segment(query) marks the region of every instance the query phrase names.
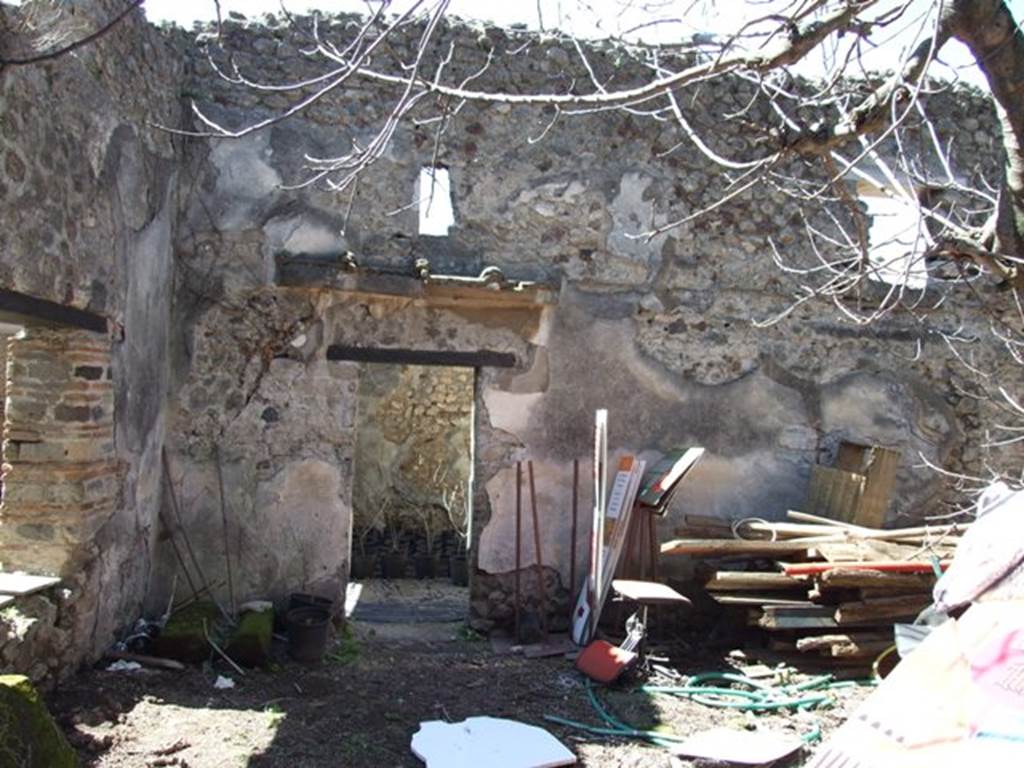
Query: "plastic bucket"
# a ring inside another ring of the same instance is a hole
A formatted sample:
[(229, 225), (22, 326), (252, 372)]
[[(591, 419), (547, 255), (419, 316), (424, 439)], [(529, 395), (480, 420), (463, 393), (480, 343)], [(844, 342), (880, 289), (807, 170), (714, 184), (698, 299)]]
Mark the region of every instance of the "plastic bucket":
[(287, 615), (289, 650), (289, 655), (295, 660), (305, 662), (320, 662), (326, 650), (330, 621), (330, 611), (324, 607), (306, 606), (290, 610)]
[(316, 607), (325, 609), (329, 612), (333, 608), (334, 600), (309, 593), (290, 593), (288, 612), (298, 608), (309, 607)]

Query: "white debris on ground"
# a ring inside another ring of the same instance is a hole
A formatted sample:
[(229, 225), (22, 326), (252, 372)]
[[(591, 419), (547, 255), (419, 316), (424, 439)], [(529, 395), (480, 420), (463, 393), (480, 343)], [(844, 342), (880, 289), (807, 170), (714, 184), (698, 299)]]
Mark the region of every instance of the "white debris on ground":
[(106, 667), (106, 671), (111, 672), (130, 672), (140, 670), (143, 666), (137, 662), (122, 660), (118, 660)]
[(491, 768), (552, 768), (577, 764), (577, 758), (557, 739), (542, 728), (506, 719), (486, 717), (474, 717), (458, 723), (438, 721), (420, 722), (420, 728), (412, 737), (411, 748), (414, 754), (426, 763), (427, 768), (459, 768), (463, 766), (487, 766)]
[(219, 690), (232, 689), (236, 685), (234, 680), (225, 676), (218, 676), (214, 683), (214, 687)]

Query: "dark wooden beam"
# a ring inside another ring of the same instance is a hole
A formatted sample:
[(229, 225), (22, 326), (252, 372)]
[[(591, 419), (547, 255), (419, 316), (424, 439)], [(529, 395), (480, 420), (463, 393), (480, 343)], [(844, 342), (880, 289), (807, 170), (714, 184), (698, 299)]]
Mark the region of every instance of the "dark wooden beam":
[(333, 361), (346, 361), (416, 365), (465, 367), (491, 367), (510, 368), (516, 365), (515, 354), (482, 350), (470, 352), (450, 351), (432, 351), (396, 348), (362, 347), (332, 345), (327, 348), (327, 359)]
[(16, 292), (0, 289), (0, 318), (10, 322), (22, 325), (40, 324), (79, 328), (105, 334), (108, 330), (107, 318), (94, 313)]

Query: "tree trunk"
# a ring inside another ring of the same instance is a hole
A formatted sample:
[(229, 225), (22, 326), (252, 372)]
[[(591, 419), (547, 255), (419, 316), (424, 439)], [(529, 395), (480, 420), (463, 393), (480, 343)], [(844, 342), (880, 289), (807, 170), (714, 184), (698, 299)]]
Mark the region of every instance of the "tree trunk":
[[(1024, 34), (1017, 26), (1010, 11), (1002, 0), (955, 0), (948, 10), (953, 36), (967, 46), (987, 80), (994, 98), (1003, 133), (1003, 144), (1006, 155), (1005, 174), (1002, 184), (994, 229), (995, 241), (990, 247), (997, 253), (1018, 258), (1024, 257)], [(1013, 281), (1018, 286), (1023, 285), (1024, 269), (1017, 267)]]

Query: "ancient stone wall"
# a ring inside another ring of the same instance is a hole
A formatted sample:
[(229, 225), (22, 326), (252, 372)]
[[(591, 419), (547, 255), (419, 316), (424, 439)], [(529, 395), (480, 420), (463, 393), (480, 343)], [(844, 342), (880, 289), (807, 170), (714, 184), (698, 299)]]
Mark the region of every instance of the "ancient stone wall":
[[(94, 313), (108, 322), (106, 335), (38, 325), (28, 317), (25, 337), (11, 342), (3, 505), (0, 509), (0, 562), (5, 568), (24, 567), (63, 576), (62, 592), (33, 597), (6, 610), (16, 612), (26, 631), (8, 631), (9, 615), (4, 613), (4, 667), (48, 684), (105, 650), (117, 633), (134, 623), (149, 583), (152, 552), (159, 532), (160, 462), (167, 383), (172, 238), (176, 217), (176, 141), (153, 124), (177, 124), (182, 65), (138, 10), (96, 42), (59, 58), (26, 66), (4, 66), (0, 86), (0, 288)], [(20, 58), (82, 37), (125, 7), (114, 0), (89, 0), (73, 3), (27, 2), (19, 8), (0, 6), (4, 58)]]
[[(318, 184), (292, 191), (283, 186), (305, 180), (302, 155), (331, 156), (373, 135), (395, 95), (379, 84), (331, 95), (301, 116), (236, 141), (198, 141), (180, 261), (216, 300), (193, 303), (178, 316), (183, 336), (175, 432), (187, 442), (209, 412), (193, 396), (204, 375), (189, 356), (194, 348), (215, 347), (220, 377), (250, 382), (254, 363), (235, 359), (236, 324), (214, 305), (269, 294), (289, 303), (307, 297), (300, 319), (304, 365), (338, 367), (323, 358), (330, 344), (458, 350), (490, 349), (515, 352), (516, 368), (478, 370), (473, 540), (480, 572), (505, 575), (513, 565), (511, 550), (515, 460), (534, 460), (546, 565), (554, 565), (564, 585), (569, 571), (568, 519), (572, 459), (590, 457), (593, 410), (609, 407), (612, 453), (631, 450), (651, 459), (675, 445), (705, 445), (709, 454), (685, 487), (661, 533), (668, 535), (686, 511), (728, 517), (774, 517), (802, 504), (812, 463), (826, 461), (841, 439), (897, 446), (904, 452), (890, 517), (896, 522), (943, 510), (944, 483), (921, 465), (921, 459), (965, 469), (979, 466), (985, 406), (957, 391), (957, 362), (942, 339), (916, 320), (897, 316), (865, 328), (849, 323), (835, 307), (805, 303), (778, 325), (754, 327), (791, 308), (800, 287), (772, 263), (773, 245), (795, 264), (815, 264), (799, 203), (766, 186), (652, 239), (636, 235), (701, 209), (720, 199), (730, 182), (670, 124), (615, 110), (567, 119), (544, 107), (466, 103), (453, 117), (439, 145), (426, 127), (402, 124), (385, 153), (362, 177), (354, 194), (341, 200)], [(474, 86), (552, 92), (587, 74), (568, 41), (455, 23), (441, 35), (456, 42), (451, 67), (466, 74), (478, 71), (491, 51), (500, 60)], [(230, 21), (214, 56), (265, 82), (294, 81), (320, 73), (286, 23)], [(541, 281), (553, 300), (513, 311), (482, 300), (469, 312), (435, 305), (413, 278), (415, 259), (426, 259), (433, 274), (477, 275), (483, 266), (496, 265), (511, 279)], [(997, 170), (995, 115), (970, 92), (950, 89), (929, 98), (942, 123), (967, 126), (953, 146), (953, 164), (965, 180)], [(211, 117), (237, 128), (289, 105), (284, 93), (255, 91), (218, 79), (201, 56), (194, 56), (188, 91)], [(722, 121), (722, 113), (746, 107), (753, 87), (737, 80), (707, 83), (686, 106), (688, 119), (710, 137), (713, 149), (741, 158), (756, 150), (740, 125)], [(447, 238), (418, 235), (415, 184), (421, 169), (437, 160), (450, 171), (456, 223)], [(599, 43), (587, 55), (599, 77), (621, 87), (647, 78), (640, 51)], [(969, 294), (954, 294), (930, 317), (935, 326), (987, 336)], [(412, 287), (368, 287), (337, 257), (349, 249), (358, 270), (407, 275)], [(783, 170), (811, 183), (828, 177), (824, 168), (796, 160)], [(281, 263), (299, 259), (318, 279), (284, 280)], [(501, 579), (483, 579), (475, 592), (474, 613), (485, 613), (486, 591), (500, 592)], [(354, 28), (349, 17), (329, 17), (320, 26), (328, 35)], [(399, 59), (419, 36), (411, 27), (391, 42)], [(309, 402), (308, 380), (298, 377), (291, 402)], [(998, 352), (981, 344), (977, 353), (999, 371)], [(174, 44), (194, 53), (192, 36), (180, 34)], [(295, 358), (295, 349), (278, 343), (273, 354)], [(280, 453), (274, 471), (287, 471), (291, 458)], [(226, 385), (212, 394), (218, 402), (238, 388)], [(292, 415), (281, 415), (291, 430), (304, 428)], [(528, 536), (523, 562), (535, 561)], [(583, 482), (580, 510), (591, 503)], [(448, 55), (447, 42), (430, 55)]]
[[(360, 365), (328, 358), (332, 346), (512, 354), (515, 366), (476, 371), (473, 556), (479, 572), (471, 607), (484, 626), (507, 615), (516, 460), (533, 460), (547, 587), (555, 604), (568, 596), (570, 467), (580, 457), (586, 478), (594, 408), (609, 407), (612, 453), (630, 450), (652, 460), (674, 445), (701, 444), (709, 449), (661, 531), (667, 535), (686, 511), (729, 517), (776, 517), (802, 501), (810, 468), (844, 439), (900, 446), (904, 453), (890, 518), (904, 521), (938, 510), (946, 487), (919, 459), (970, 471), (982, 466), (987, 405), (961, 392), (961, 363), (934, 328), (985, 339), (988, 331), (974, 296), (933, 284), (920, 307), (930, 324), (896, 316), (865, 328), (852, 324), (835, 307), (805, 304), (768, 329), (751, 324), (790, 309), (799, 286), (772, 263), (773, 246), (796, 264), (814, 264), (798, 203), (767, 186), (653, 238), (636, 236), (716, 202), (731, 183), (669, 124), (618, 110), (568, 118), (545, 107), (467, 104), (453, 116), (439, 145), (428, 126), (405, 122), (349, 199), (318, 186), (286, 188), (305, 179), (305, 155), (334, 155), (370, 137), (388, 113), (394, 93), (379, 84), (333, 95), (298, 117), (235, 141), (176, 138), (151, 124), (191, 126), (181, 96), (232, 126), (248, 124), (292, 103), (281, 92), (258, 92), (215, 78), (191, 32), (156, 32), (136, 14), (94, 44), (48, 63), (4, 69), (0, 82), (0, 288), (94, 312), (110, 327), (96, 338), (28, 327), (21, 362), (15, 345), (8, 396), (10, 507), (0, 509), (7, 561), (59, 570), (66, 590), (31, 600), (32, 632), (5, 629), (4, 662), (44, 679), (100, 652), (142, 609), (163, 610), (177, 569), (160, 520), (165, 445), (185, 527), (221, 595), (230, 563), (237, 600), (311, 590), (338, 597), (346, 579), (351, 536)], [(477, 87), (553, 91), (588, 75), (569, 40), (453, 23), (453, 70), (474, 74), (492, 51), (503, 63), (482, 74)], [(226, 23), (218, 57), (261, 81), (292, 81), (320, 72), (301, 50), (307, 40), (278, 21)], [(953, 136), (954, 173), (966, 183), (998, 169), (998, 131), (990, 108), (966, 90), (950, 89), (928, 96), (941, 128)], [(742, 158), (756, 150), (742, 127), (721, 117), (749, 102), (750, 83), (708, 83), (686, 107), (690, 122), (710, 136), (712, 148)], [(447, 238), (418, 235), (415, 185), (422, 168), (437, 161), (451, 172), (455, 224)], [(587, 56), (597, 76), (622, 87), (648, 78), (641, 51), (601, 42)], [(417, 258), (435, 275), (477, 276), (485, 265), (541, 287), (519, 291), (482, 286), (462, 292), (414, 277)], [(61, 4), (46, 31), (67, 40), (121, 7), (111, 0)], [(40, 43), (26, 17), (48, 3), (2, 7), (4, 53), (31, 51)], [(970, 346), (972, 365), (1006, 376), (1000, 350), (983, 342)], [(811, 183), (828, 176), (823, 168), (795, 161), (783, 170)], [(395, 57), (405, 56), (420, 32), (408, 27), (392, 43)], [(327, 19), (324, 30), (344, 33), (352, 18)], [(583, 481), (579, 505), (583, 521), (591, 499)], [(527, 536), (523, 564), (537, 559)], [(427, 67), (450, 50), (439, 43)], [(26, 440), (30, 426), (47, 434)], [(337, 256), (352, 251), (355, 267)]]

